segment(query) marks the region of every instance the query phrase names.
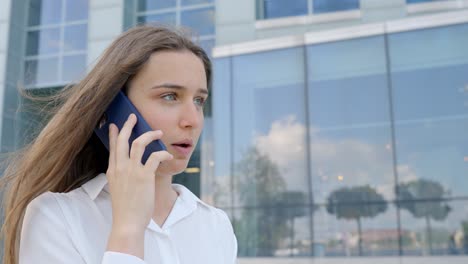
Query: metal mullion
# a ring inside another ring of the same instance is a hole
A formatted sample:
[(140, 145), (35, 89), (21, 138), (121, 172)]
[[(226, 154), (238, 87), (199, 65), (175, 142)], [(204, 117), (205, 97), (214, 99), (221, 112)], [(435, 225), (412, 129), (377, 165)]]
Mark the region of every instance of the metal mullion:
[(216, 5), (209, 3), (207, 4), (190, 5), (188, 6), (181, 6), (180, 9), (181, 11), (192, 10), (207, 8), (213, 7)]
[(58, 53), (52, 53), (54, 54), (41, 55), (29, 56), (25, 56), (25, 61), (39, 60), (44, 59), (58, 58), (61, 55)]
[(172, 7), (174, 8), (168, 8), (160, 9), (150, 10), (139, 12), (137, 12), (137, 16), (154, 15), (166, 13), (171, 12), (177, 12), (177, 7)]
[(308, 6), (307, 5), (308, 10), (307, 14), (310, 15), (314, 14), (313, 13), (313, 1), (315, 0), (308, 0), (307, 4)]
[(87, 50), (75, 50), (77, 51), (73, 51), (63, 52), (64, 57), (65, 56), (70, 56), (85, 55), (87, 54)]
[(28, 26), (27, 25), (26, 30), (35, 30), (46, 29), (50, 29), (57, 28), (61, 26), (61, 24), (46, 24), (48, 25), (44, 25)]
[(68, 25), (66, 26), (71, 25), (82, 25), (87, 24), (88, 20), (78, 20), (80, 21), (76, 20), (78, 21), (65, 22), (65, 20), (63, 24)]
[(65, 43), (64, 42), (65, 21), (65, 16), (66, 4), (67, 4), (65, 0), (62, 0), (61, 20), (62, 23), (60, 29), (60, 45), (58, 63), (58, 80), (59, 82), (63, 81), (62, 75), (63, 71), (62, 69), (63, 67), (63, 55)]
[(181, 0), (176, 0), (176, 26), (180, 26), (181, 24)]

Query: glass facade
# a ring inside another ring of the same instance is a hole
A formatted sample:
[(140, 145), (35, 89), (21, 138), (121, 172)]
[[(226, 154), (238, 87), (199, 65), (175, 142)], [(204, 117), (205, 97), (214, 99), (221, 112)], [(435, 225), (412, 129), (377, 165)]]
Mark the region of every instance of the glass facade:
[(189, 28), (195, 33), (195, 39), (205, 50), (209, 55), (215, 43), (215, 28), (214, 17), (215, 7), (214, 0), (137, 0), (137, 23), (155, 23), (172, 26), (181, 26)]
[(86, 65), (88, 22), (89, 5), (88, 0), (30, 0), (28, 3), (28, 17), (26, 39), (26, 47), (24, 67), (24, 83), (27, 88), (51, 87), (62, 86), (77, 80), (84, 74)]
[(283, 17), (294, 16), (298, 16), (310, 14), (316, 14), (334, 12), (351, 10), (360, 9), (360, 0), (295, 0), (291, 1), (275, 0), (260, 0), (261, 2), (259, 5), (263, 12), (263, 16), (258, 19), (267, 19)]
[(219, 58), (215, 59), (215, 78), (213, 96), (214, 184), (213, 203), (229, 212), (239, 242), (239, 257), (375, 257), (468, 255), (468, 178), (468, 138), (463, 136), (468, 129), (468, 74), (468, 23), (449, 26), (372, 36)]

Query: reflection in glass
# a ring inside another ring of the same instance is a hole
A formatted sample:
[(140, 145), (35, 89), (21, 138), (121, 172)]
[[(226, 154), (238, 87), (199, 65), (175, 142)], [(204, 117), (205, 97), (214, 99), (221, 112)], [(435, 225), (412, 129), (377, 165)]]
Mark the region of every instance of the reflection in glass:
[(204, 40), (200, 41), (200, 45), (208, 55), (209, 56), (211, 57), (212, 53), (212, 50), (215, 45), (215, 40), (213, 39), (207, 39), (209, 40)]
[(60, 49), (61, 44), (60, 43), (60, 28), (52, 28), (50, 29), (46, 29), (31, 31), (27, 32), (27, 45), (26, 54), (27, 56), (38, 55), (42, 55), (58, 53)]
[(61, 22), (62, 4), (62, 0), (29, 0), (29, 6), (28, 25), (31, 26), (57, 24)]
[(468, 177), (468, 168), (463, 158), (467, 156), (468, 140), (466, 133), (468, 126), (468, 95), (466, 88), (468, 81), (468, 52), (466, 48), (468, 44), (468, 24), (456, 25), (390, 34), (388, 38), (389, 42), (389, 52), (391, 60), (392, 81), (395, 127), (397, 167), (400, 184), (421, 179), (429, 180), (438, 183), (446, 190), (451, 191), (442, 193), (444, 198), (468, 196)]
[(392, 162), (392, 148), (385, 52), (384, 37), (378, 36), (307, 46), (307, 54), (309, 86), (308, 96), (310, 146), (312, 177), (312, 185), (315, 203), (325, 203), (331, 192), (341, 187), (349, 187), (367, 185), (378, 191), (388, 200), (394, 199), (394, 176)]
[(175, 7), (176, 5), (176, 0), (138, 0), (138, 11), (142, 12), (161, 9)]
[(232, 207), (233, 189), (231, 183), (232, 179), (231, 157), (232, 149), (231, 140), (232, 136), (231, 117), (231, 58), (218, 58), (213, 61), (213, 68), (215, 73), (213, 77), (212, 101), (213, 107), (212, 113), (214, 122), (213, 121), (214, 156), (215, 160), (211, 162), (214, 167), (214, 179), (213, 196), (214, 204), (219, 207)]
[[(463, 200), (448, 201), (433, 199), (435, 200), (417, 201), (401, 202), (402, 208), (408, 208), (401, 211), (401, 219), (402, 228), (411, 233), (411, 240), (403, 245), (403, 251), (404, 255), (455, 255), (468, 254), (468, 216), (466, 213), (468, 210), (468, 203)], [(430, 209), (436, 209), (432, 213)]]
[(85, 73), (86, 61), (86, 57), (84, 54), (82, 55), (64, 56), (63, 59), (62, 80), (62, 81), (69, 82), (78, 81), (79, 77)]
[[(384, 200), (379, 199), (374, 201), (359, 197), (359, 193), (355, 193), (358, 195), (352, 197), (356, 203), (352, 201), (342, 201), (336, 194), (330, 197), (337, 198), (335, 202), (331, 202), (317, 209), (314, 215), (314, 246), (315, 252), (314, 256), (321, 257), (339, 257), (362, 256), (394, 256), (399, 254), (398, 242), (401, 235), (406, 238), (407, 234), (401, 234), (397, 228), (396, 219), (396, 212), (393, 206), (391, 206)], [(344, 193), (343, 189), (336, 192)], [(397, 258), (394, 263), (398, 263)], [(360, 187), (365, 189), (368, 187)]]
[(333, 191), (328, 198), (327, 206), (326, 208), (328, 213), (335, 215), (337, 219), (355, 220), (358, 228), (358, 250), (360, 256), (363, 256), (362, 235), (362, 229), (361, 222), (363, 218), (373, 218), (387, 210), (387, 203), (383, 196), (374, 189), (367, 185), (365, 186), (360, 186), (349, 188), (346, 187)]
[(359, 0), (314, 0), (312, 1), (313, 5), (313, 13), (322, 13), (333, 12), (350, 10), (359, 9), (360, 5)]
[(288, 1), (276, 0), (263, 0), (264, 10), (264, 19), (292, 16), (306, 15), (308, 13), (307, 0), (292, 0)]
[(65, 27), (64, 38), (64, 51), (82, 51), (86, 50), (87, 42), (87, 24), (82, 24), (80, 25), (70, 25)]
[(138, 22), (139, 24), (148, 23), (154, 23), (171, 26), (176, 24), (176, 15), (173, 11), (169, 13), (159, 14), (155, 15), (139, 16), (138, 18)]
[(66, 2), (66, 6), (65, 21), (69, 21), (86, 20), (88, 19), (89, 0), (67, 0)]
[(181, 23), (183, 26), (187, 26), (193, 29), (200, 35), (209, 35), (214, 34), (214, 8), (205, 8), (201, 9), (182, 11), (181, 16)]
[[(303, 48), (292, 48), (256, 54), (233, 57), (233, 94), (232, 99), (234, 104), (232, 108), (233, 118), (234, 174), (234, 180), (235, 204), (249, 206), (256, 205), (271, 204), (273, 198), (287, 191), (296, 191), (308, 193), (305, 140), (305, 132), (304, 81)], [(302, 204), (307, 204), (310, 196), (306, 195)], [(272, 59), (282, 63), (271, 63)]]
[(265, 207), (250, 209), (248, 208), (235, 211), (232, 221), (238, 242), (239, 247), (238, 251), (238, 255), (242, 257), (251, 256), (276, 257), (310, 256), (310, 239), (307, 225), (309, 212), (309, 208), (301, 206), (291, 206), (285, 207)]
[(25, 63), (25, 84), (28, 86), (33, 85), (37, 86), (57, 82), (58, 80), (58, 58), (49, 58), (51, 59), (27, 60)]

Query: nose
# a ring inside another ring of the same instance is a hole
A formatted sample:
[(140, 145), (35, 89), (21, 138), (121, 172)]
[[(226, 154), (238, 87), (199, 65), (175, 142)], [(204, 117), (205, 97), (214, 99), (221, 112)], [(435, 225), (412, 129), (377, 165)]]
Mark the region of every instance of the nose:
[(203, 109), (197, 106), (192, 101), (190, 102), (185, 103), (185, 106), (181, 109), (179, 125), (183, 128), (199, 128), (203, 121)]

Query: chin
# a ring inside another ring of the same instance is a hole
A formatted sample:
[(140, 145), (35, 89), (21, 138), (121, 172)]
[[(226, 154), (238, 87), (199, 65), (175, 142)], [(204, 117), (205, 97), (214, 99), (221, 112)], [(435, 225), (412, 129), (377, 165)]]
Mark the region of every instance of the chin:
[(184, 172), (188, 165), (188, 160), (174, 159), (173, 160), (167, 161), (162, 163), (158, 168), (156, 172), (157, 175), (166, 176), (173, 176), (180, 173)]

